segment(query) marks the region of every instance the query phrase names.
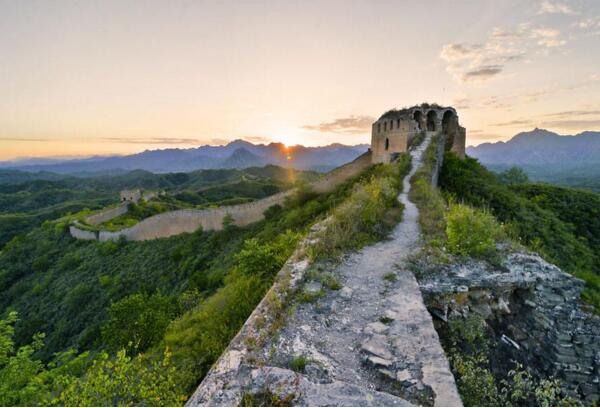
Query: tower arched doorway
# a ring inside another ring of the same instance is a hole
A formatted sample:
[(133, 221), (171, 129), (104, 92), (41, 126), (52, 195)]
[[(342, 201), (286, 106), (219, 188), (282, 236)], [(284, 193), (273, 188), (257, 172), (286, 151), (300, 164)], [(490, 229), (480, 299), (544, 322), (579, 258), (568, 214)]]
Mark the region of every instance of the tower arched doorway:
[(429, 131), (434, 131), (438, 129), (436, 129), (437, 115), (436, 111), (432, 110), (427, 113), (427, 123), (426, 123), (428, 132)]
[(422, 130), (423, 124), (423, 115), (421, 111), (418, 110), (413, 113), (413, 118), (417, 123), (417, 128), (418, 130)]
[(442, 132), (447, 133), (452, 124), (456, 122), (456, 116), (454, 112), (450, 110), (448, 110), (444, 112), (442, 120)]

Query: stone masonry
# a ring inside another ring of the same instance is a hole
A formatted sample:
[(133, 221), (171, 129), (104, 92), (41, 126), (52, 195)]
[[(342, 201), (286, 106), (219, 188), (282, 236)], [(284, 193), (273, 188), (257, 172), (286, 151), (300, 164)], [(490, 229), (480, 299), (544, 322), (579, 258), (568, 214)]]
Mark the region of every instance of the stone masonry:
[(452, 316), (466, 316), (470, 313), (476, 313), (482, 316), (493, 330), (503, 349), (495, 351), (502, 354), (504, 359), (517, 361), (545, 377), (559, 378), (566, 394), (583, 399), (588, 405), (598, 401), (600, 396), (600, 318), (592, 313), (579, 300), (584, 282), (546, 262), (536, 254), (522, 251), (509, 252), (503, 256), (503, 268), (494, 268), (485, 263), (473, 261), (458, 263), (432, 269), (421, 277), (420, 284), (426, 304), (441, 324)]
[(456, 153), (461, 157), (465, 156), (466, 129), (460, 126), (456, 110), (451, 107), (444, 107), (434, 104), (423, 104), (398, 110), (391, 110), (382, 115), (372, 126), (371, 148), (373, 153), (372, 159), (374, 163), (388, 163), (399, 153), (406, 152), (413, 139), (420, 133), (426, 131), (442, 132), (446, 141), (446, 149)]

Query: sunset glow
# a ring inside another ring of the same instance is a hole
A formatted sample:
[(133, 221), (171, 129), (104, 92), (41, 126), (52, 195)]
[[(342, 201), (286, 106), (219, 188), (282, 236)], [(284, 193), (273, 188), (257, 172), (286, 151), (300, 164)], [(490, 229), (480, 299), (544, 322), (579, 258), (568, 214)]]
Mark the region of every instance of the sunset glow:
[(17, 157), (124, 154), (150, 149), (195, 147), (206, 144), (224, 144), (237, 138), (256, 143), (281, 142), (289, 146), (370, 143), (370, 123), (385, 110), (426, 101), (455, 106), (467, 131), (467, 144), (507, 139), (519, 132), (541, 126), (566, 135), (600, 128), (600, 2), (594, 0), (562, 1), (457, 1), (403, 2), (391, 1), (257, 2), (147, 1), (66, 1), (56, 2), (0, 2), (0, 92), (0, 161)]

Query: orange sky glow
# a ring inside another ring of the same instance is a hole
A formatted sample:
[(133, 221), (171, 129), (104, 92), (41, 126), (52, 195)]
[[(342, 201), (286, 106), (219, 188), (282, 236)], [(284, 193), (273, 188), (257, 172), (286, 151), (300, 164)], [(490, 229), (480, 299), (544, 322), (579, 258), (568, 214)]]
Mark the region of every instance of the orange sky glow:
[(600, 130), (600, 2), (593, 0), (508, 0), (403, 2), (399, 1), (210, 1), (33, 1), (0, 2), (0, 161), (23, 157), (128, 154), (148, 149), (197, 147), (206, 144), (224, 144), (237, 138), (257, 143), (278, 142), (313, 146), (334, 143), (354, 144), (370, 142), (370, 124), (387, 109), (425, 102), (435, 102), (456, 107), (462, 124), (467, 128), (467, 145), (507, 139), (521, 131), (542, 127), (563, 134), (575, 134), (584, 130)]

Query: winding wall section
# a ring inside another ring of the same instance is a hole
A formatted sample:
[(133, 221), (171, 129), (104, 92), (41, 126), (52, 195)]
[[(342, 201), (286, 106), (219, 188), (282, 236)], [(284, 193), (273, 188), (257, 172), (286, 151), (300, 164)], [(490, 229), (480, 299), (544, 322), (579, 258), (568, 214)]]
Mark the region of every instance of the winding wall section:
[[(286, 198), (295, 193), (296, 188), (252, 202), (238, 205), (202, 210), (191, 209), (179, 210), (158, 214), (143, 220), (131, 227), (116, 232), (108, 231), (100, 231), (97, 238), (101, 241), (116, 240), (122, 237), (131, 241), (141, 241), (172, 236), (196, 231), (200, 227), (204, 230), (219, 230), (223, 228), (223, 220), (229, 215), (236, 226), (245, 226), (264, 219), (264, 212), (272, 206), (284, 204)], [(316, 192), (321, 193), (329, 192), (345, 181), (359, 174), (371, 165), (371, 152), (368, 151), (353, 161), (335, 169), (325, 175), (320, 179), (310, 184), (310, 188)], [(88, 232), (73, 226), (69, 229), (73, 238), (90, 240), (95, 239)]]

